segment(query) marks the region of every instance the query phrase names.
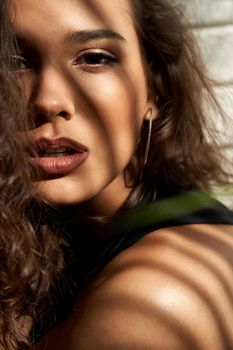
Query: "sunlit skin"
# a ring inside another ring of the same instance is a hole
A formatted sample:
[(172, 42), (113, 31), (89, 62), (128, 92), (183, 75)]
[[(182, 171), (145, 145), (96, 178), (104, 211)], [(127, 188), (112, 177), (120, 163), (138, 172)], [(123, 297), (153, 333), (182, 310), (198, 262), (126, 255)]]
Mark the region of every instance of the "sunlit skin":
[(37, 345), (32, 349), (39, 350), (133, 350), (174, 350), (230, 350), (233, 343), (233, 332), (232, 328), (233, 316), (232, 294), (233, 288), (232, 256), (233, 242), (232, 227), (225, 225), (189, 225), (185, 226), (159, 230), (146, 236), (134, 245), (120, 254), (109, 263), (78, 299), (74, 311), (70, 318), (57, 327)]
[(38, 126), (28, 134), (33, 142), (41, 138), (56, 139), (60, 137), (72, 138), (89, 149), (89, 155), (83, 164), (69, 173), (46, 181), (37, 182), (40, 195), (54, 205), (74, 205), (88, 201), (88, 209), (95, 215), (104, 215), (112, 213), (119, 208), (129, 194), (129, 189), (125, 185), (123, 173), (132, 158), (139, 141), (140, 129), (151, 105), (148, 100), (147, 81), (138, 41), (133, 25), (130, 6), (127, 1), (119, 0), (114, 7), (115, 14), (112, 18), (113, 4), (109, 1), (101, 0), (90, 2), (73, 0), (61, 1), (44, 0), (40, 1), (20, 0), (14, 2), (15, 20), (14, 24), (22, 52), (22, 59), (18, 58), (20, 67), (19, 74), (25, 85), (27, 98), (35, 110), (31, 118), (35, 118)]
[[(18, 74), (24, 84), (28, 102), (34, 109), (32, 116), (36, 121), (37, 127), (28, 134), (33, 142), (42, 137), (52, 139), (60, 137), (71, 138), (86, 146), (89, 151), (88, 157), (82, 165), (64, 176), (36, 183), (41, 196), (55, 205), (69, 208), (81, 203), (88, 212), (94, 215), (106, 215), (114, 213), (121, 205), (129, 194), (122, 175), (134, 158), (134, 153), (140, 138), (140, 132), (143, 120), (148, 118), (152, 108), (152, 117), (156, 118), (156, 107), (148, 98), (146, 71), (147, 67), (141, 54), (129, 0), (13, 0), (14, 10), (14, 26), (22, 51), (22, 59), (18, 58), (21, 65)], [(115, 257), (77, 299), (75, 309), (70, 317), (33, 348), (37, 350), (155, 350), (188, 350), (227, 350), (224, 338), (233, 344), (233, 317), (232, 294), (233, 288), (232, 255), (232, 227), (227, 225), (189, 225), (159, 230), (146, 235), (135, 244)], [(226, 336), (222, 333), (220, 324), (224, 325)]]

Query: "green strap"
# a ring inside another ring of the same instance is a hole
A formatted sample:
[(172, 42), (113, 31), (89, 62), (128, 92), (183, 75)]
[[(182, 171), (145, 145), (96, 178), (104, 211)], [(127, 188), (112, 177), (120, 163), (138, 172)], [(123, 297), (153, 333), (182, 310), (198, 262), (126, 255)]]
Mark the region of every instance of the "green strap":
[(219, 202), (210, 197), (207, 193), (199, 191), (192, 191), (190, 192), (186, 192), (177, 196), (166, 199), (159, 200), (146, 206), (142, 208), (138, 208), (132, 209), (126, 212), (115, 217), (114, 222), (115, 229), (122, 233), (126, 234), (131, 231), (135, 229), (140, 228), (154, 224), (172, 220), (178, 217), (190, 214), (213, 207), (219, 206)]

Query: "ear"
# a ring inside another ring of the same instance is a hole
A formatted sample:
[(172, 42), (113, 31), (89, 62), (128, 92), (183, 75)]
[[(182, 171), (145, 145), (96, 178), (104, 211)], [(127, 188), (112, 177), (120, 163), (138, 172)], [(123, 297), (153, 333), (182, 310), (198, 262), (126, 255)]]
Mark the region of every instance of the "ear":
[(152, 119), (153, 120), (157, 119), (158, 115), (159, 115), (159, 111), (157, 105), (153, 102), (154, 103), (150, 102), (149, 102), (148, 101), (147, 106), (146, 112), (144, 116), (144, 120), (147, 120), (148, 121)]

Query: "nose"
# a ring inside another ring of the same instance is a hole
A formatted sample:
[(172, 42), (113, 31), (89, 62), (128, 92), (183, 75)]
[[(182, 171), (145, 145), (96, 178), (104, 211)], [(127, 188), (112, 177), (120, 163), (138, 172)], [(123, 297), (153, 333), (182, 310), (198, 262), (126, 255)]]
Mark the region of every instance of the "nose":
[(75, 106), (73, 98), (71, 91), (72, 84), (73, 83), (69, 84), (68, 80), (64, 73), (57, 70), (53, 67), (50, 67), (43, 70), (38, 76), (33, 91), (31, 101), (36, 122), (38, 124), (42, 123), (49, 120), (52, 121), (56, 117), (61, 117), (67, 120), (71, 119), (75, 112)]

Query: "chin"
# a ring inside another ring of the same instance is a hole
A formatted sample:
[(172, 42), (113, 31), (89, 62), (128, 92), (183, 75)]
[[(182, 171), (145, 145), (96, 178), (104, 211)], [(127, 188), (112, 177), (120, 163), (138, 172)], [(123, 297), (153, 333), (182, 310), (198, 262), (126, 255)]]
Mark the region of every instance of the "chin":
[(37, 189), (37, 192), (40, 198), (45, 201), (56, 207), (65, 206), (71, 206), (78, 205), (87, 201), (95, 197), (97, 193), (101, 192), (104, 185), (102, 187), (101, 184), (96, 182), (94, 184), (92, 181), (92, 186), (88, 185), (86, 181), (83, 184), (83, 181), (76, 179), (70, 179), (66, 178), (54, 179), (36, 182), (35, 185)]
[(91, 195), (86, 192), (88, 191), (83, 191), (84, 187), (77, 184), (79, 183), (74, 184), (64, 181), (58, 180), (54, 180), (40, 181), (36, 183), (37, 192), (40, 198), (54, 206), (66, 206), (79, 204), (87, 200)]
[(53, 191), (49, 192), (39, 191), (39, 197), (46, 202), (55, 207), (68, 206), (78, 205), (84, 201), (82, 198), (78, 198), (78, 196), (74, 196), (74, 194), (68, 195), (70, 194), (65, 193), (65, 194), (62, 192), (58, 194), (59, 193), (54, 193)]
[[(121, 173), (119, 177), (114, 174), (109, 173), (105, 174), (98, 174), (102, 176), (97, 177), (95, 172), (94, 176), (79, 176), (66, 176), (61, 178), (39, 181), (35, 183), (39, 197), (43, 200), (49, 203), (53, 206), (57, 207), (64, 206), (70, 206), (79, 205), (93, 199), (95, 202), (98, 201), (102, 203), (110, 194), (114, 193), (114, 198), (118, 196), (124, 186), (124, 180)], [(115, 181), (113, 180), (120, 179), (120, 181)], [(119, 186), (118, 182), (121, 184)]]

